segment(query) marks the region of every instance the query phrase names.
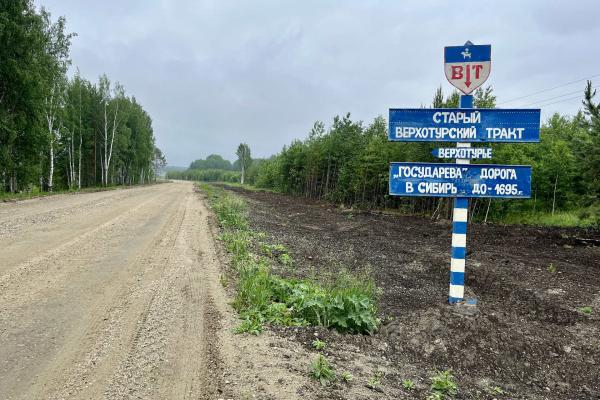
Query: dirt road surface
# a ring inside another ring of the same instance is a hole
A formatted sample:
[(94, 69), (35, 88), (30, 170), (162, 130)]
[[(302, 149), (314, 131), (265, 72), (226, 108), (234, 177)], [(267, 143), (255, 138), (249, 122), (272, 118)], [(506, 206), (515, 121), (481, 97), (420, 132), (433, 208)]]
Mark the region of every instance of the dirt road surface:
[[(0, 205), (0, 399), (216, 399), (239, 398), (239, 392), (254, 398), (276, 398), (296, 389), (292, 386), (275, 390), (274, 396), (255, 384), (279, 378), (286, 372), (262, 366), (252, 360), (269, 363), (268, 336), (241, 342), (230, 332), (236, 321), (229, 307), (225, 291), (219, 282), (220, 263), (208, 210), (190, 183), (170, 183), (146, 187), (76, 195), (64, 195)], [(252, 397), (255, 391), (262, 395)]]

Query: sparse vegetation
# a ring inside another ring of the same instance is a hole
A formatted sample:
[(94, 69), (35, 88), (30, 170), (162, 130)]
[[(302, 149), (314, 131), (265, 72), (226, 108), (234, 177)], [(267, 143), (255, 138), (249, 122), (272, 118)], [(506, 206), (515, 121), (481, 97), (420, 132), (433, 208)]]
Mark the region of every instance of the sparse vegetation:
[(353, 375), (346, 371), (342, 373), (341, 377), (342, 381), (343, 381), (347, 383), (351, 382), (353, 379)]
[(409, 391), (414, 389), (415, 387), (415, 386), (414, 382), (410, 379), (405, 379), (404, 381), (403, 379), (402, 385), (405, 390), (409, 390)]
[(262, 253), (267, 256), (275, 258), (282, 254), (283, 254), (287, 253), (287, 249), (282, 245), (281, 244), (271, 245), (270, 244), (261, 242), (260, 244), (259, 242), (259, 247)]
[(593, 308), (590, 306), (586, 306), (579, 308), (579, 311), (584, 314), (589, 315), (593, 312)]
[(223, 287), (228, 287), (229, 283), (228, 277), (224, 274), (221, 274), (220, 277), (220, 282)]
[(485, 389), (486, 392), (491, 395), (505, 395), (508, 393), (499, 386), (490, 386)]
[(427, 399), (445, 399), (452, 398), (458, 391), (458, 387), (453, 376), (449, 370), (444, 371), (438, 371), (436, 375), (431, 378), (431, 395)]
[(377, 369), (375, 369), (372, 374), (369, 378), (367, 383), (370, 388), (376, 389), (380, 387), (381, 385), (381, 381), (384, 375), (382, 371)]
[(317, 350), (322, 350), (326, 347), (326, 343), (325, 342), (318, 339), (317, 339), (312, 342), (313, 347)]
[(292, 257), (288, 254), (286, 253), (282, 253), (278, 258), (278, 259), (283, 265), (287, 266), (291, 266), (293, 265), (293, 261)]
[(238, 334), (247, 333), (253, 335), (259, 335), (263, 330), (262, 325), (255, 320), (249, 319), (245, 319), (235, 328), (234, 333)]
[(238, 331), (255, 333), (261, 331), (255, 328), (266, 323), (291, 326), (313, 325), (333, 328), (339, 331), (360, 333), (373, 332), (380, 322), (376, 316), (376, 302), (378, 293), (373, 281), (367, 273), (353, 275), (343, 270), (335, 277), (326, 282), (319, 282), (315, 279), (302, 279), (284, 278), (272, 272), (271, 259), (276, 257), (283, 265), (290, 265), (292, 261), (284, 246), (258, 243), (262, 255), (251, 254), (251, 243), (258, 237), (265, 237), (250, 230), (246, 216), (246, 205), (242, 200), (220, 189), (201, 183), (200, 188), (208, 195), (209, 201), (224, 231), (219, 237), (232, 257), (232, 261), (237, 273), (237, 292), (233, 305), (244, 320)]
[(286, 247), (280, 244), (271, 245), (271, 244), (260, 242), (259, 244), (259, 248), (262, 254), (266, 256), (277, 260), (285, 266), (293, 266), (293, 261), (292, 257), (288, 253), (288, 251)]
[(311, 364), (311, 377), (319, 381), (324, 386), (331, 382), (335, 380), (335, 374), (329, 363), (325, 357), (320, 353), (315, 360)]
[(551, 262), (547, 269), (549, 273), (555, 273), (556, 271), (556, 266), (552, 263)]

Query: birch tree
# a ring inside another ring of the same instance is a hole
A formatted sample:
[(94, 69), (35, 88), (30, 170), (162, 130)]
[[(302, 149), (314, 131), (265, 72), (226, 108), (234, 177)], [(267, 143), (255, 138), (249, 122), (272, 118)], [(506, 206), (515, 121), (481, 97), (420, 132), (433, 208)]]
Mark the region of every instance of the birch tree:
[(251, 162), (251, 154), (249, 146), (245, 143), (241, 143), (238, 147), (236, 154), (237, 155), (241, 170), (241, 184), (244, 184), (245, 176), (245, 171), (249, 166)]
[(53, 24), (50, 14), (42, 8), (41, 13), (41, 18), (43, 25), (45, 48), (44, 56), (46, 69), (46, 87), (49, 88), (45, 103), (45, 117), (48, 131), (49, 141), (49, 165), (48, 188), (51, 193), (53, 189), (54, 163), (54, 146), (60, 135), (60, 130), (61, 126), (57, 126), (57, 118), (64, 104), (64, 92), (66, 85), (66, 72), (70, 62), (69, 57), (69, 51), (71, 40), (74, 35), (65, 33), (66, 20), (62, 16)]
[(112, 159), (114, 142), (119, 126), (119, 111), (120, 105), (124, 96), (124, 88), (118, 83), (116, 83), (114, 89), (111, 89), (111, 82), (105, 74), (100, 77), (100, 91), (102, 96), (103, 108), (103, 118), (104, 150), (102, 164), (102, 182), (103, 186), (108, 186), (108, 176)]
[(151, 118), (134, 98), (126, 98), (120, 85), (111, 85), (106, 75), (98, 84), (82, 78), (78, 71), (70, 81), (66, 73), (70, 63), (69, 48), (73, 34), (67, 33), (65, 18), (53, 19), (45, 9), (36, 9), (32, 0), (12, 0), (3, 2), (0, 8), (0, 128), (0, 193), (32, 190), (35, 186), (52, 191), (69, 188), (110, 184), (112, 174), (118, 173), (120, 182), (136, 183), (147, 179), (153, 171), (155, 141)]

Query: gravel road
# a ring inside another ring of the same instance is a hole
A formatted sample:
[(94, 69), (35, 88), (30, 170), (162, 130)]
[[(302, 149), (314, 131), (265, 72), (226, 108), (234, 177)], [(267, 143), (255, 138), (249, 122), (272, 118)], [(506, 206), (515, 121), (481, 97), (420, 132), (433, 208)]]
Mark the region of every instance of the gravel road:
[(120, 399), (139, 398), (216, 399), (227, 393), (221, 389), (223, 363), (235, 350), (221, 339), (221, 320), (227, 306), (219, 280), (219, 260), (209, 225), (208, 211), (190, 183), (171, 183), (137, 188), (75, 195), (63, 195), (0, 205), (0, 399)]

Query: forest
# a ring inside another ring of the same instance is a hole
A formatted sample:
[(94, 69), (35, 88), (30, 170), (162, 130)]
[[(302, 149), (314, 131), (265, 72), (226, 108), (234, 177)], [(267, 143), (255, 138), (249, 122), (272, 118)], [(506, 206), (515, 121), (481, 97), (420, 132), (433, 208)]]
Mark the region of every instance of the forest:
[[(317, 120), (305, 140), (296, 140), (285, 146), (280, 153), (268, 159), (251, 160), (246, 175), (246, 183), (259, 187), (360, 208), (393, 208), (407, 212), (445, 218), (451, 218), (452, 204), (451, 199), (419, 198), (399, 198), (388, 195), (388, 168), (391, 161), (441, 162), (431, 155), (431, 150), (437, 145), (429, 143), (407, 143), (387, 142), (387, 121), (382, 117), (378, 117), (368, 124), (354, 120), (348, 115), (335, 117), (330, 127)], [(490, 221), (527, 222), (547, 215), (551, 223), (588, 226), (600, 223), (600, 105), (594, 102), (595, 91), (589, 81), (583, 93), (583, 110), (573, 117), (555, 114), (542, 124), (541, 142), (533, 144), (492, 144), (494, 164), (533, 165), (532, 198), (528, 200), (476, 199), (471, 202), (471, 216), (477, 220)], [(476, 90), (473, 104), (477, 108), (492, 108), (496, 106), (496, 98), (491, 87)], [(458, 107), (459, 96), (456, 91), (445, 97), (440, 87), (434, 95), (431, 107), (440, 108)], [(171, 177), (184, 179), (233, 181), (234, 175), (204, 179), (193, 162), (188, 171)], [(231, 165), (230, 169), (239, 170)]]
[(127, 95), (123, 86), (102, 74), (95, 83), (82, 77), (78, 69), (70, 76), (70, 47), (77, 34), (68, 32), (64, 16), (53, 20), (51, 14), (43, 8), (37, 9), (31, 0), (4, 1), (0, 13), (0, 113), (0, 195), (19, 192), (34, 193), (42, 191), (75, 190), (87, 187), (140, 184), (154, 180), (159, 169), (165, 166), (166, 161), (161, 151), (156, 147), (151, 118), (134, 96)]

